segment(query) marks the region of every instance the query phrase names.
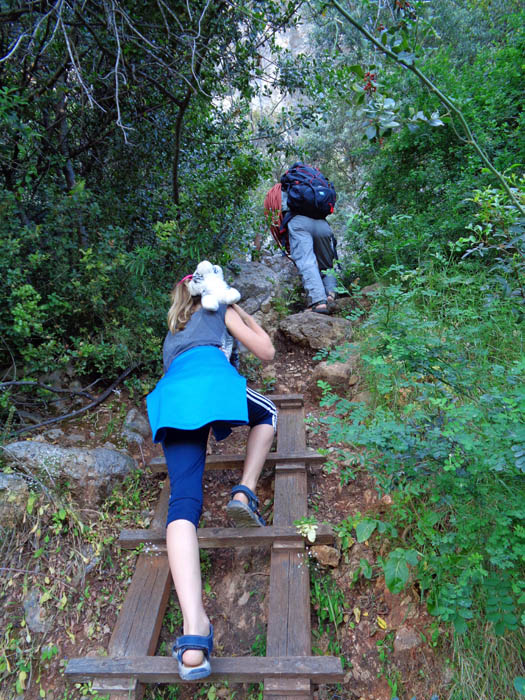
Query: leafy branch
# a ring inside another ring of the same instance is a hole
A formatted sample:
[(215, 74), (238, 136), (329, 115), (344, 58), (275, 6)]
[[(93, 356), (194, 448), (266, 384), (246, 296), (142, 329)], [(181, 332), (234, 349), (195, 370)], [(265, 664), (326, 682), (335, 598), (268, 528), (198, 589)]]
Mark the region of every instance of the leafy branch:
[(523, 216), (525, 216), (525, 209), (517, 198), (504, 175), (498, 171), (489, 158), (485, 151), (478, 142), (463, 113), (451, 99), (447, 96), (414, 64), (414, 55), (404, 53), (402, 57), (385, 45), (363, 26), (336, 0), (330, 0), (330, 4), (353, 26), (378, 49), (397, 64), (410, 71), (433, 93), (437, 96), (440, 101), (459, 121), (466, 136), (466, 142), (471, 145), (480, 157), (488, 169), (499, 181), (513, 203)]

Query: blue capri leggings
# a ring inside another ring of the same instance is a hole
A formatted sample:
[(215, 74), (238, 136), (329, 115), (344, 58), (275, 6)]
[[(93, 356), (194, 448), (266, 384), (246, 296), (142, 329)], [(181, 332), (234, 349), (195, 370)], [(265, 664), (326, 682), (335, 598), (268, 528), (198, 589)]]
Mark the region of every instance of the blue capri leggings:
[[(167, 464), (171, 488), (167, 520), (167, 525), (174, 520), (183, 519), (190, 521), (197, 527), (202, 512), (203, 500), (202, 478), (204, 470), (208, 437), (211, 426), (209, 424), (195, 430), (182, 430), (171, 428), (167, 428), (162, 444)], [(277, 409), (272, 401), (247, 387), (248, 421), (250, 427), (265, 424), (272, 425), (275, 432), (277, 424)]]

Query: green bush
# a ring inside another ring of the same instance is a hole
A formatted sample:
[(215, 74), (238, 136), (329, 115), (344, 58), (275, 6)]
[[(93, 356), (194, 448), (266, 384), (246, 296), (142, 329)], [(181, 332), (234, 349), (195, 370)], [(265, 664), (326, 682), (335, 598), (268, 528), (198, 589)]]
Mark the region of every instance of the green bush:
[[(523, 573), (525, 546), (523, 475), (525, 471), (525, 363), (523, 331), (516, 327), (513, 298), (502, 298), (497, 283), (473, 262), (454, 267), (405, 275), (405, 283), (384, 287), (367, 325), (362, 358), (376, 404), (373, 408), (328, 395), (323, 403), (334, 408), (333, 415), (325, 416), (332, 442), (364, 447), (364, 465), (375, 478), (379, 487), (394, 494), (391, 523), (405, 534), (400, 552), (416, 551), (418, 556), (407, 560), (432, 613), (452, 622), (458, 632), (464, 631), (468, 620), (475, 616), (492, 623), (497, 634), (518, 628), (525, 600)], [(408, 575), (390, 583), (395, 587), (408, 581)], [(384, 564), (386, 574), (392, 565), (391, 557)]]

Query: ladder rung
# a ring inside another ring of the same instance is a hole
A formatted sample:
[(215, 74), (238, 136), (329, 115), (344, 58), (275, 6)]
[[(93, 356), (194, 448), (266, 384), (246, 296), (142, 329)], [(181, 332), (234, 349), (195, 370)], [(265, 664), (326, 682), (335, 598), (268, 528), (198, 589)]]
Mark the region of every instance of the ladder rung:
[[(333, 657), (309, 656), (311, 657), (227, 657), (211, 659), (212, 673), (205, 681), (226, 680), (234, 682), (258, 682), (267, 679), (310, 679), (316, 683), (335, 683), (345, 680), (340, 658)], [(171, 657), (149, 656), (145, 657), (102, 658), (74, 658), (69, 660), (64, 674), (71, 680), (77, 682), (86, 682), (94, 678), (134, 678), (143, 683), (180, 683), (177, 660)]]
[[(315, 452), (308, 451), (292, 454), (287, 454), (269, 453), (266, 459), (265, 466), (273, 466), (277, 464), (297, 464), (302, 462), (309, 465), (316, 466), (320, 466), (326, 461), (326, 457)], [(228, 469), (243, 469), (245, 455), (207, 455), (205, 467), (207, 470)], [(151, 460), (148, 466), (155, 473), (166, 472), (166, 463), (163, 455)]]
[[(223, 547), (265, 546), (286, 541), (290, 541), (300, 544), (304, 543), (304, 537), (300, 535), (294, 526), (269, 526), (257, 528), (198, 528), (197, 533), (200, 547), (204, 549)], [(155, 550), (161, 552), (165, 551), (166, 534), (164, 530), (153, 531), (148, 529), (140, 530), (124, 529), (120, 534), (118, 542), (123, 549), (133, 549), (143, 544), (147, 551)], [(316, 534), (315, 544), (332, 544), (335, 538), (332, 528), (328, 525), (323, 524), (318, 527)]]

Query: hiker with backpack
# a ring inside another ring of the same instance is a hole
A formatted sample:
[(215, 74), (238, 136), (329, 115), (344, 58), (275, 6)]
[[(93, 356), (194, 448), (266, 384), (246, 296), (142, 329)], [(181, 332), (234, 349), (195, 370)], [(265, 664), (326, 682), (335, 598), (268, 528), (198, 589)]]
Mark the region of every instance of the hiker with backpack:
[(320, 172), (317, 168), (297, 162), (282, 177), (280, 182), (270, 189), (265, 199), (264, 206), (270, 225), (270, 230), (280, 246), (285, 249), (298, 268), (308, 299), (308, 309), (317, 313), (326, 314), (331, 312), (335, 302), (337, 281), (332, 271), (336, 257), (336, 244), (334, 235), (325, 217), (333, 212), (336, 196), (334, 187)]

